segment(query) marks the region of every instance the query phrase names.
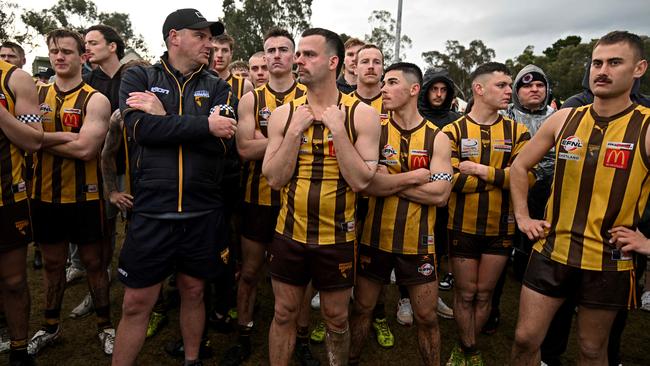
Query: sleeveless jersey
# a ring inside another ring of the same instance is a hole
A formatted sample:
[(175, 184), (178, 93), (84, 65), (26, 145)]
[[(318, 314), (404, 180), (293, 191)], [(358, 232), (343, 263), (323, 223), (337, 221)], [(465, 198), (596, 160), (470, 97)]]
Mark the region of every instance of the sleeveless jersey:
[(244, 93), (244, 86), (245, 82), (243, 78), (236, 76), (231, 73), (230, 75), (225, 81), (230, 85), (232, 93), (237, 97), (237, 100), (240, 100)]
[[(25, 166), (24, 153), (21, 149), (14, 145), (0, 128), (0, 206), (10, 205), (27, 199), (26, 184), (23, 178), (23, 170)], [(9, 86), (9, 80), (12, 74), (18, 67), (0, 60), (0, 108), (4, 108), (8, 110), (10, 114), (15, 115), (15, 97)]]
[(383, 98), (381, 93), (374, 97), (370, 99), (366, 99), (360, 96), (356, 90), (349, 94), (352, 97), (359, 100), (375, 109), (380, 116), (380, 120), (386, 119), (390, 117), (390, 112), (386, 110), (383, 104)]
[(635, 229), (647, 203), (650, 190), (648, 170), (650, 166), (645, 147), (645, 138), (649, 123), (650, 109), (635, 105), (609, 118), (599, 117), (589, 105), (574, 110), (570, 113), (556, 142), (556, 161), (554, 182), (546, 213), (546, 220), (552, 225), (548, 236), (535, 244), (534, 249), (554, 261), (587, 270), (604, 271), (620, 271), (633, 269), (633, 260), (615, 260), (612, 253), (614, 248), (608, 242), (611, 237), (607, 230), (617, 226), (624, 226)]
[[(281, 192), (282, 203), (276, 227), (276, 232), (288, 238), (301, 243), (323, 245), (351, 242), (355, 240), (355, 215), (356, 195), (340, 173), (332, 136), (329, 130), (319, 120), (315, 122), (303, 133), (295, 170), (291, 179)], [(356, 132), (354, 126), (354, 113), (360, 102), (347, 95), (339, 93), (339, 104), (344, 106), (346, 114), (345, 124), (348, 135), (353, 144), (356, 140)], [(290, 111), (285, 130), (288, 128), (293, 112), (299, 106), (307, 103), (307, 95), (290, 102)]]
[[(479, 125), (468, 116), (464, 116), (443, 128), (450, 140), (454, 172), (452, 190), (448, 204), (449, 219), (448, 229), (474, 235), (491, 236), (513, 235), (515, 231), (515, 221), (509, 194), (509, 167), (525, 144), (531, 138), (526, 126), (501, 116), (491, 125)], [(473, 175), (460, 174), (459, 163), (466, 160), (489, 166), (489, 173), (487, 182)]]
[[(98, 157), (88, 161), (63, 157), (52, 154), (44, 150), (39, 150), (36, 155), (35, 175), (33, 183), (32, 198), (38, 200), (51, 203), (73, 203), (98, 200), (100, 196), (100, 189)], [(76, 87), (66, 92), (60, 91), (54, 83), (39, 87), (39, 100), (43, 117), (43, 128), (45, 132), (71, 132), (78, 133), (83, 125), (86, 115), (87, 104), (93, 94), (97, 91), (83, 82)]]
[[(279, 93), (272, 90), (268, 83), (254, 90), (255, 129), (260, 131), (267, 138), (267, 129), (268, 121), (272, 112), (278, 107), (302, 96), (306, 93), (307, 89), (304, 85), (294, 82), (293, 86), (283, 93)], [(271, 189), (266, 179), (262, 174), (262, 164), (263, 160), (246, 161), (244, 171), (243, 180), (245, 184), (244, 201), (253, 204), (267, 206), (280, 206), (280, 191), (276, 191)]]
[[(361, 243), (388, 252), (400, 254), (435, 254), (434, 231), (436, 208), (407, 200), (396, 195), (384, 197), (370, 197), (368, 212), (365, 221)], [(431, 122), (425, 119), (416, 127), (410, 130), (403, 130), (393, 119), (387, 119), (382, 121), (380, 142), (379, 147), (380, 164), (386, 165), (390, 174), (402, 173), (422, 168), (429, 169), (433, 154), (435, 137), (441, 131)]]

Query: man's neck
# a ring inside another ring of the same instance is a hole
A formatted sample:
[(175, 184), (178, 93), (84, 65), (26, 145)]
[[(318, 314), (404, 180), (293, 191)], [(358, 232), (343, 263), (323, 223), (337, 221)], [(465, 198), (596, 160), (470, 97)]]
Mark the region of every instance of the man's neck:
[(475, 103), (472, 108), (469, 116), (472, 120), (481, 125), (490, 125), (494, 123), (498, 118), (498, 109), (495, 109), (479, 101), (475, 101)]
[(632, 102), (629, 96), (630, 92), (628, 91), (615, 98), (609, 98), (605, 99), (594, 96), (593, 108), (596, 113), (601, 117), (610, 117), (615, 115), (623, 111), (630, 106)]
[(227, 68), (221, 71), (214, 69), (215, 72), (217, 72), (218, 76), (224, 80), (226, 80), (230, 77), (231, 73), (229, 72)]
[(173, 68), (178, 71), (183, 75), (187, 75), (196, 70), (193, 66), (192, 63), (188, 62), (185, 58), (175, 55), (170, 52), (169, 54), (168, 61)]
[(55, 80), (55, 84), (60, 91), (66, 92), (73, 89), (79, 85), (82, 82), (82, 78), (80, 72), (77, 76), (69, 78), (65, 78), (58, 75), (56, 76)]
[(275, 76), (271, 74), (269, 76), (269, 81), (268, 83), (271, 89), (276, 92), (281, 93), (288, 91), (295, 82), (295, 81), (291, 72), (289, 72), (288, 74)]
[(355, 73), (350, 73), (346, 71), (344, 73), (344, 78), (347, 83), (352, 86), (357, 84), (357, 79), (356, 75), (353, 74)]
[(112, 55), (109, 59), (102, 63), (98, 64), (98, 66), (105, 74), (111, 78), (113, 78), (120, 68), (121, 66), (120, 62), (116, 55)]
[(405, 105), (393, 111), (393, 119), (402, 129), (406, 130), (410, 130), (418, 126), (422, 122), (423, 118), (419, 113), (417, 109), (417, 100), (418, 99), (414, 98)]
[(308, 86), (307, 99), (309, 104), (314, 112), (314, 115), (317, 120), (321, 120), (322, 113), (327, 107), (338, 104), (339, 91), (336, 86), (335, 79), (327, 80), (323, 80), (320, 84)]
[(381, 92), (381, 83), (371, 84), (358, 83), (356, 91), (359, 96), (365, 99), (370, 99), (374, 98), (380, 94)]

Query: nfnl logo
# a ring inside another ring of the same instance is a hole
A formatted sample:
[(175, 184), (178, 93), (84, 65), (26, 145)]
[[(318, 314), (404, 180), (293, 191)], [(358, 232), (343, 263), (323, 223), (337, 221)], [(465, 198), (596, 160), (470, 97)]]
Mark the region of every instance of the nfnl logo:
[(583, 145), (581, 141), (578, 137), (574, 136), (571, 136), (561, 141), (561, 146), (567, 151), (572, 151), (577, 149), (583, 147)]

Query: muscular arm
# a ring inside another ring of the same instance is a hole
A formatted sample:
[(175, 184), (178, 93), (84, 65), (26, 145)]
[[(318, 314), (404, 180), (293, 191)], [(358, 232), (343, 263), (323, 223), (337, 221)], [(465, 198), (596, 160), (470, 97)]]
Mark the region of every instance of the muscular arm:
[[(86, 161), (96, 158), (107, 131), (110, 114), (110, 104), (107, 98), (99, 93), (95, 93), (89, 99), (83, 123), (76, 139), (72, 141), (47, 147), (46, 150), (53, 154), (68, 158), (79, 159)], [(45, 140), (51, 137), (61, 132), (54, 132), (52, 133), (45, 133)]]
[(323, 115), (323, 121), (332, 133), (338, 163), (341, 174), (354, 192), (359, 192), (367, 188), (376, 172), (378, 157), (378, 147), (381, 128), (377, 112), (372, 108), (360, 102), (356, 109), (354, 117), (357, 140), (353, 146), (344, 125), (345, 114), (338, 108), (334, 106), (327, 109)]
[[(43, 140), (43, 131), (41, 123), (24, 123), (20, 121), (7, 110), (4, 108), (0, 108), (0, 129), (14, 145), (28, 152), (33, 152), (41, 148)], [(38, 97), (36, 88), (30, 76), (24, 71), (16, 69), (12, 74), (9, 80), (9, 87), (15, 96), (15, 103), (14, 110), (16, 116), (25, 115), (41, 115), (39, 108)]]
[(380, 197), (391, 196), (403, 190), (427, 181), (430, 175), (428, 169), (419, 169), (407, 172), (394, 174), (390, 174), (383, 165), (377, 167), (377, 172), (372, 179), (369, 185), (364, 189), (363, 193), (373, 196)]
[(242, 79), (244, 80), (243, 93), (242, 98), (243, 100), (243, 96), (250, 92), (254, 90), (254, 86), (251, 81), (247, 79)]
[[(271, 188), (278, 190), (288, 183), (293, 173), (297, 163), (297, 157), (303, 132), (313, 120), (313, 116), (308, 106), (302, 106), (296, 109), (286, 133), (283, 133), (288, 119), (290, 109), (290, 105), (286, 104), (276, 109), (269, 119), (268, 130), (268, 143), (264, 157), (262, 168), (262, 173), (266, 177)], [(301, 120), (309, 119), (309, 122), (301, 123)], [(307, 116), (310, 115), (311, 119)]]
[(539, 220), (532, 220), (530, 217), (527, 202), (528, 186), (529, 186), (528, 174), (533, 168), (553, 146), (563, 124), (571, 110), (567, 109), (558, 111), (542, 124), (539, 130), (531, 140), (522, 150), (514, 161), (510, 169), (510, 189), (513, 205), (514, 214), (521, 231), (527, 234), (530, 239), (536, 239), (544, 236), (544, 229), (551, 226), (546, 222)]
[[(424, 205), (432, 205), (442, 207), (446, 205), (452, 188), (451, 182), (443, 180), (438, 180), (405, 189), (398, 194), (399, 196), (414, 202)], [(452, 174), (450, 141), (444, 133), (438, 133), (434, 141), (434, 150), (430, 167), (430, 173), (443, 173)]]
[(119, 148), (122, 135), (123, 122), (120, 111), (116, 110), (111, 116), (107, 135), (104, 142), (104, 146), (101, 153), (101, 169), (104, 186), (104, 194), (107, 199), (109, 196), (110, 192), (118, 191), (118, 187), (116, 170), (115, 157)]
[(254, 93), (246, 93), (239, 102), (238, 113), (239, 117), (238, 124), (238, 131), (236, 135), (237, 149), (239, 154), (242, 159), (251, 161), (256, 160), (260, 160), (264, 158), (264, 154), (268, 143), (268, 138), (258, 139), (255, 138), (255, 126), (256, 128), (255, 117), (257, 111), (254, 110)]

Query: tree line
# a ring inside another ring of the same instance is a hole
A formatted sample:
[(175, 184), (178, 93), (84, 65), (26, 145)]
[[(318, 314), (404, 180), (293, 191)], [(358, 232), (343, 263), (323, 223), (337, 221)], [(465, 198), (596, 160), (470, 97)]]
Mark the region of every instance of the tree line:
[[(94, 24), (101, 23), (113, 26), (121, 33), (128, 46), (147, 58), (152, 58), (142, 35), (135, 32), (128, 13), (99, 11), (93, 0), (60, 0), (50, 8), (34, 9), (24, 9), (10, 0), (0, 0), (0, 40), (13, 40), (31, 47), (42, 40), (42, 36), (59, 27), (75, 29), (80, 31)], [(312, 0), (223, 0), (222, 7), (224, 15), (221, 19), (228, 33), (235, 39), (234, 59), (247, 60), (250, 55), (261, 50), (263, 34), (272, 27), (285, 28), (297, 38), (300, 33), (311, 26)], [(539, 54), (535, 54), (534, 46), (526, 46), (521, 54), (504, 62), (515, 76), (526, 64), (535, 64), (545, 70), (550, 80), (554, 96), (562, 100), (582, 90), (582, 80), (595, 40), (583, 40), (580, 36), (572, 35), (558, 40)], [(471, 94), (469, 75), (474, 68), (483, 63), (494, 60), (496, 52), (481, 40), (473, 40), (466, 46), (455, 40), (447, 40), (444, 50), (432, 50), (421, 53), (425, 66), (447, 69), (462, 95), (467, 99)], [(391, 12), (383, 10), (373, 10), (368, 18), (370, 31), (362, 37), (366, 42), (375, 44), (383, 50), (387, 65), (395, 59), (394, 51), (396, 22)], [(401, 38), (402, 51), (398, 58), (405, 59), (403, 50), (413, 47), (411, 38), (404, 34)], [(650, 94), (650, 73), (646, 73), (641, 82), (641, 93)], [(650, 37), (642, 36), (645, 43), (645, 58), (650, 60)], [(24, 29), (17, 26), (18, 19), (25, 25)], [(346, 34), (340, 34), (344, 41), (351, 36)]]

